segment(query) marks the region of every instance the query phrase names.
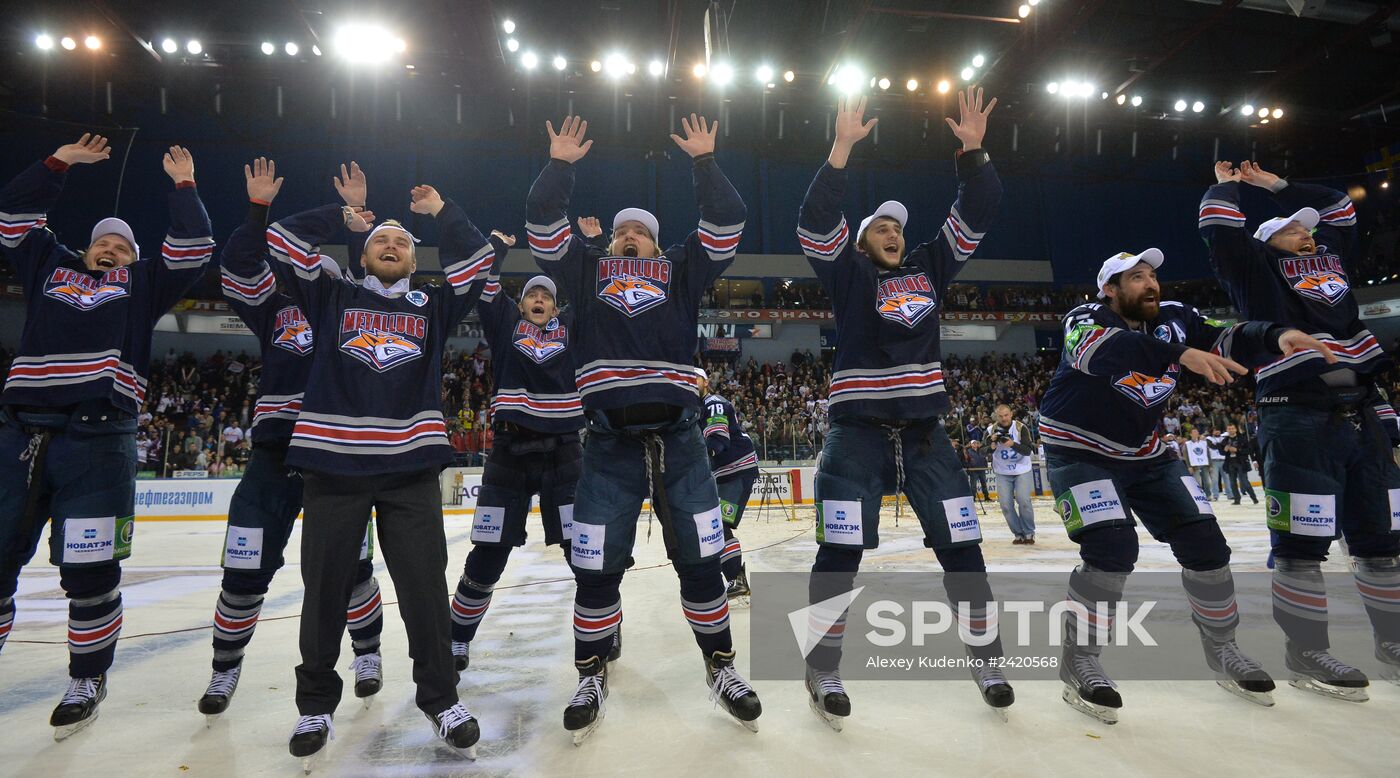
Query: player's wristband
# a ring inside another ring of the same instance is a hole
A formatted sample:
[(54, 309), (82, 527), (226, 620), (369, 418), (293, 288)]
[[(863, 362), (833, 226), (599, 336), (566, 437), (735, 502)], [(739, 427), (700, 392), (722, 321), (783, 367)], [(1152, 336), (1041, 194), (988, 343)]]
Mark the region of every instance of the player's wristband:
[(960, 149), (955, 152), (955, 165), (960, 176), (968, 176), (990, 162), (990, 156), (983, 147), (970, 150), (964, 150)]

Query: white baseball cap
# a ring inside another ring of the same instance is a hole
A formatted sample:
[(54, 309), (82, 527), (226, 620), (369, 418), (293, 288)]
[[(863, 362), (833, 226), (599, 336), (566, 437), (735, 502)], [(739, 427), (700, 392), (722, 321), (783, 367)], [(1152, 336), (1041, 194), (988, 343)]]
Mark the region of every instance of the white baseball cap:
[(659, 246), (659, 222), (653, 214), (643, 209), (637, 208), (625, 208), (616, 214), (613, 221), (613, 230), (616, 231), (621, 224), (630, 221), (635, 221), (640, 223), (650, 231), (653, 242)]
[(1160, 249), (1154, 248), (1149, 248), (1137, 254), (1131, 254), (1127, 252), (1121, 252), (1104, 261), (1097, 276), (1098, 300), (1106, 297), (1102, 289), (1113, 276), (1137, 266), (1141, 262), (1145, 262), (1154, 269), (1160, 268), (1164, 261), (1164, 256)]
[(1264, 221), (1256, 230), (1253, 237), (1262, 242), (1266, 242), (1276, 233), (1291, 223), (1296, 222), (1310, 231), (1315, 229), (1320, 220), (1319, 212), (1311, 207), (1305, 207), (1287, 217), (1277, 217)]
[(126, 240), (132, 248), (133, 254), (136, 258), (140, 258), (139, 246), (128, 223), (121, 219), (114, 217), (108, 217), (99, 221), (93, 228), (90, 240), (90, 244), (105, 235), (114, 234)]
[(404, 232), (414, 244), (422, 242), (408, 230), (399, 221), (390, 219), (372, 228), (365, 239), (366, 244), (380, 231), (388, 229), (395, 229)]
[(553, 297), (557, 300), (557, 289), (556, 285), (551, 279), (544, 275), (536, 275), (528, 280), (521, 292), (522, 300), (528, 292), (533, 288), (538, 287), (545, 289)]
[(891, 218), (898, 222), (901, 228), (905, 227), (908, 217), (907, 208), (900, 202), (891, 200), (883, 202), (873, 213), (863, 219), (860, 223), (855, 242), (859, 243), (864, 232), (875, 219), (883, 217)]

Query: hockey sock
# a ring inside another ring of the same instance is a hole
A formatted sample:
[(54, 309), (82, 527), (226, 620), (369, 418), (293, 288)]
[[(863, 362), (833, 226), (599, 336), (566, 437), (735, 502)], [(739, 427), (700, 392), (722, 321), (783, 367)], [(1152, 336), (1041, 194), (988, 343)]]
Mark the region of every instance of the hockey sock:
[(1201, 571), (1186, 569), (1182, 570), (1182, 582), (1192, 608), (1192, 618), (1202, 635), (1217, 643), (1234, 640), (1239, 618), (1235, 595), (1235, 588), (1231, 571), (1228, 565), (1214, 569)]
[(952, 549), (935, 550), (935, 553), (945, 571), (943, 582), (948, 599), (957, 612), (960, 636), (964, 641), (970, 655), (984, 660), (1003, 656), (1002, 644), (997, 633), (997, 613), (989, 605), (994, 599), (990, 588), (980, 547), (975, 545)]
[(609, 574), (578, 574), (574, 611), (574, 621), (575, 662), (584, 662), (594, 657), (606, 658), (612, 646), (613, 637), (622, 621), (622, 613), (619, 589), (622, 577), (621, 573)]
[(694, 634), (696, 642), (704, 655), (708, 657), (717, 651), (728, 651), (732, 649), (732, 638), (729, 622), (729, 613), (724, 578), (719, 568), (718, 560), (713, 557), (693, 565), (674, 565), (680, 581), (681, 605), (686, 618)]
[(843, 548), (821, 545), (813, 564), (809, 581), (809, 602), (813, 607), (809, 608), (808, 639), (813, 646), (807, 657), (807, 664), (816, 669), (829, 672), (835, 672), (839, 666), (847, 612), (844, 608), (838, 612), (835, 607), (820, 604), (852, 591), (863, 553), (861, 548)]
[(1113, 619), (1117, 603), (1121, 598), (1128, 574), (1103, 571), (1092, 567), (1086, 563), (1081, 563), (1071, 574), (1067, 595), (1071, 606), (1065, 613), (1065, 645), (1081, 653), (1097, 655), (1111, 639)]
[(721, 567), (726, 581), (734, 581), (743, 570), (741, 546), (739, 541), (727, 524), (724, 528), (725, 544), (720, 557)]
[(262, 594), (234, 594), (223, 588), (219, 596), (213, 621), (213, 671), (225, 672), (240, 664), (254, 632), (264, 600)]
[(13, 597), (7, 597), (0, 600), (0, 650), (2, 650), (13, 625), (16, 610), (15, 607)]
[(452, 617), (452, 641), (457, 642), (471, 642), (490, 604), (494, 587), (503, 572), (511, 550), (511, 546), (483, 545), (473, 545), (464, 565), (464, 571), (457, 585), (451, 605)]
[(92, 678), (106, 672), (113, 663), (116, 642), (121, 630), (123, 619), (122, 597), (119, 590), (114, 589), (94, 597), (78, 598), (71, 599), (69, 605), (68, 640), (70, 656), (70, 678)]
[(1273, 616), (1289, 640), (1303, 650), (1329, 649), (1326, 587), (1319, 561), (1276, 557), (1272, 580)]
[[(1357, 557), (1354, 577), (1375, 634), (1380, 641), (1400, 642), (1400, 557)], [(5, 628), (0, 624), (0, 633)], [(1, 644), (4, 636), (0, 634)]]
[(346, 610), (346, 622), (354, 654), (358, 656), (379, 651), (381, 633), (383, 628), (382, 599), (378, 582), (372, 575), (366, 580), (359, 581), (352, 591)]

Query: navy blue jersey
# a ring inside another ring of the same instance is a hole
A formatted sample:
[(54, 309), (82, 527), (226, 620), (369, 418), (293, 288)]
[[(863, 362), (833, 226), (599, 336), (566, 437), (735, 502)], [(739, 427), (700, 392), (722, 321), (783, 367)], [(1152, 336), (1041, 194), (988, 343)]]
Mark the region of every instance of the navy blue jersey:
[(1349, 368), (1364, 376), (1373, 375), (1393, 365), (1376, 338), (1360, 321), (1357, 301), (1351, 289), (1352, 261), (1350, 254), (1355, 237), (1356, 212), (1349, 198), (1339, 191), (1316, 185), (1286, 182), (1274, 195), (1275, 201), (1290, 214), (1303, 207), (1314, 207), (1321, 217), (1316, 231), (1317, 253), (1298, 257), (1257, 240), (1245, 229), (1245, 218), (1239, 206), (1239, 183), (1229, 182), (1210, 187), (1200, 205), (1199, 228), (1208, 248), (1213, 269), (1243, 318), (1270, 321), (1300, 329), (1327, 344), (1339, 361), (1329, 366), (1316, 351), (1305, 351), (1261, 365), (1256, 373), (1257, 393), (1260, 398), (1328, 372)]
[(1105, 304), (1089, 303), (1076, 307), (1064, 317), (1065, 341), (1062, 359), (1040, 404), (1039, 430), (1044, 445), (1074, 455), (1133, 461), (1159, 456), (1167, 450), (1158, 433), (1158, 424), (1179, 381), (1182, 367), (1177, 360), (1190, 348), (1208, 351), (1251, 367), (1280, 353), (1276, 342), (1284, 330), (1267, 322), (1246, 322), (1228, 326), (1206, 319), (1195, 309), (1178, 302), (1161, 301), (1157, 318), (1135, 330)]
[(62, 245), (46, 227), (46, 213), (61, 194), (68, 166), (53, 158), (33, 164), (0, 191), (0, 245), (24, 288), (27, 313), (16, 356), (7, 377), (0, 404), (51, 407), (62, 407), (89, 400), (106, 400), (119, 409), (136, 415), (145, 398), (153, 329), (158, 321), (200, 279), (215, 249), (210, 222), (193, 182), (179, 185), (169, 196), (170, 227), (161, 247), (161, 259), (140, 259), (126, 266), (105, 271), (87, 271), (80, 254)]
[(660, 403), (696, 409), (699, 404), (698, 375), (692, 364), (697, 347), (699, 307), (704, 292), (732, 262), (746, 215), (744, 203), (708, 153), (693, 160), (693, 181), (700, 214), (698, 229), (656, 258), (613, 257), (572, 234), (567, 212), (574, 181), (574, 166), (552, 159), (535, 181), (529, 193), (527, 237), (539, 267), (557, 283), (574, 311), (574, 380), (585, 410), (605, 410), (640, 403)]
[[(573, 319), (571, 310), (566, 308), (540, 328), (522, 316), (517, 303), (501, 293), (497, 273), (488, 277), (477, 311), (492, 355), (494, 393), (491, 403), (492, 419), (547, 433), (575, 432), (583, 427), (584, 421), (581, 402), (575, 386), (570, 347)], [(492, 236), (490, 240), (498, 257), (506, 255), (509, 248)]]
[(741, 416), (729, 401), (717, 394), (712, 393), (703, 399), (706, 420), (703, 432), (710, 458), (713, 476), (716, 480), (748, 472), (757, 475), (758, 461), (753, 441), (743, 429)]
[(832, 418), (922, 419), (938, 415), (949, 408), (941, 366), (940, 314), (946, 289), (978, 245), (995, 216), (1003, 188), (991, 163), (976, 166), (976, 156), (964, 155), (958, 158), (959, 193), (936, 239), (910, 250), (896, 270), (882, 270), (856, 248), (846, 219), (840, 208), (846, 187), (847, 171), (823, 165), (810, 185), (799, 215), (798, 239), (806, 256), (833, 302), (837, 334), (829, 399)]
[[(314, 341), (313, 331), (303, 312), (288, 295), (278, 291), (275, 277), (265, 260), (267, 252), (266, 227), (267, 206), (253, 204), (248, 219), (231, 234), (221, 253), (221, 287), (229, 304), (258, 340), (262, 365), (250, 434), (255, 443), (287, 442), (291, 437), (294, 423), (300, 411), (306, 386), (311, 370)], [(251, 277), (240, 276), (232, 268), (252, 268), (260, 265), (261, 270)]]
[[(304, 313), (317, 337), (314, 344), (311, 372), (286, 459), (289, 466), (334, 474), (361, 475), (411, 471), (443, 465), (452, 458), (441, 407), (441, 360), (446, 340), (479, 297), (496, 257), (490, 245), (456, 204), (448, 201), (436, 217), (442, 236), (440, 251), (447, 285), (429, 285), (410, 291), (373, 289), (376, 278), (358, 282), (323, 269), (318, 245), (343, 230), (342, 208), (331, 204), (275, 222), (266, 232), (276, 278)], [(228, 267), (243, 278), (256, 278), (266, 263), (261, 257), (239, 255)]]

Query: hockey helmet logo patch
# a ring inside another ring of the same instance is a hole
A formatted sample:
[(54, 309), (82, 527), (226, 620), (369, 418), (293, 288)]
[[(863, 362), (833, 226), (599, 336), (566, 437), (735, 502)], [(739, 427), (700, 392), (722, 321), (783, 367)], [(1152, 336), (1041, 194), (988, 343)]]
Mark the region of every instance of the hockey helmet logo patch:
[(1154, 330), (1153, 335), (1158, 339), (1165, 342), (1185, 342), (1186, 338), (1184, 331), (1180, 324), (1175, 322), (1159, 324)]
[(1171, 376), (1154, 377), (1137, 371), (1133, 371), (1113, 381), (1116, 389), (1148, 408), (1166, 399), (1174, 390), (1177, 381)]
[(913, 328), (937, 307), (932, 285), (923, 273), (913, 275), (901, 276), (880, 282), (877, 288), (877, 311), (881, 317)]
[(278, 311), (276, 315), (272, 345), (294, 352), (299, 355), (304, 355), (310, 352), (314, 345), (313, 331), (298, 307), (289, 306)]
[(566, 327), (558, 323), (557, 318), (550, 321), (551, 328), (542, 329), (523, 319), (517, 323), (512, 341), (518, 350), (537, 364), (541, 364), (562, 353), (566, 350), (568, 332)]
[(1279, 260), (1279, 266), (1283, 275), (1297, 293), (1305, 298), (1324, 303), (1330, 306), (1335, 305), (1348, 294), (1350, 289), (1348, 280), (1340, 258), (1334, 255), (1320, 255), (1318, 256), (1284, 258)]
[(351, 308), (343, 314), (341, 333), (341, 349), (375, 370), (382, 372), (422, 356), (427, 321), (424, 317), (412, 314), (388, 313)]
[(128, 295), (129, 275), (127, 268), (118, 268), (105, 273), (101, 279), (95, 279), (88, 275), (65, 268), (57, 268), (49, 278), (44, 293), (51, 298), (59, 300), (83, 311), (91, 310), (109, 301)]
[(669, 298), (669, 286), (671, 278), (671, 262), (663, 257), (655, 259), (621, 258), (603, 258), (598, 264), (596, 293), (599, 299), (630, 317), (634, 316), (665, 303)]

